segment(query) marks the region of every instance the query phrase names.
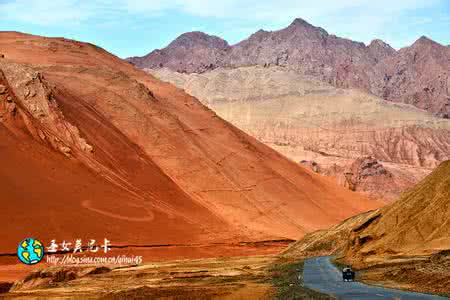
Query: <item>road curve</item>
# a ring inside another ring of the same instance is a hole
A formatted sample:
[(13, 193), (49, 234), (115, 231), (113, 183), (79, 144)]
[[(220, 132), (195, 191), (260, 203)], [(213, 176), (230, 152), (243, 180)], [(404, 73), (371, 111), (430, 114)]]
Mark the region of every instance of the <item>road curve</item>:
[(320, 292), (338, 297), (340, 299), (372, 299), (376, 300), (389, 299), (399, 299), (403, 300), (410, 299), (427, 299), (440, 300), (449, 299), (449, 298), (438, 296), (411, 292), (368, 285), (358, 282), (343, 282), (341, 271), (334, 266), (331, 261), (331, 257), (317, 257), (305, 260), (303, 275), (304, 286)]

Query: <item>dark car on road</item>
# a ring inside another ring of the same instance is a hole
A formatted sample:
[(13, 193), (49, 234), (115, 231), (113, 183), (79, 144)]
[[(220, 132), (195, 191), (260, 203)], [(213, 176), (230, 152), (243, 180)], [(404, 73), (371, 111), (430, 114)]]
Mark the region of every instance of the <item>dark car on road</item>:
[(354, 281), (355, 277), (355, 272), (349, 267), (345, 267), (342, 272), (343, 280), (344, 281)]

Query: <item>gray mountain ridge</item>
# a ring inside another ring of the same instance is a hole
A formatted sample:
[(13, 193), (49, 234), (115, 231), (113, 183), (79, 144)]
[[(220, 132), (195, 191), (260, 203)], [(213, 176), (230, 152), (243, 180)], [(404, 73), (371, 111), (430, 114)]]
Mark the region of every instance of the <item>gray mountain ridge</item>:
[(256, 65), (267, 66), (275, 65), (285, 67), (315, 78), (341, 88), (359, 88), (391, 101), (411, 104), (445, 118), (450, 118), (450, 48), (442, 45), (424, 36), (420, 37), (414, 44), (397, 51), (384, 41), (375, 38), (369, 45), (332, 35), (322, 28), (314, 26), (302, 19), (297, 18), (288, 27), (274, 31), (259, 30), (246, 39), (234, 45), (230, 45), (219, 37), (200, 32), (190, 32), (182, 34), (165, 48), (153, 51), (142, 57), (131, 57), (126, 60), (140, 68), (156, 69), (164, 67), (182, 73), (202, 73), (220, 67), (235, 67)]

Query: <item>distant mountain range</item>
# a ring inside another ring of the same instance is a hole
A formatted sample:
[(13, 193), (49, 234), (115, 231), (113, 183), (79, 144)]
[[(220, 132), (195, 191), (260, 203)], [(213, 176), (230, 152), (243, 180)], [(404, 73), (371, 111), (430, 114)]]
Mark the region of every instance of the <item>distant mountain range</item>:
[(287, 27), (277, 31), (269, 31), (259, 30), (248, 38), (234, 45), (230, 45), (223, 39), (200, 32), (190, 32), (182, 34), (165, 48), (153, 51), (142, 57), (133, 57), (126, 59), (137, 67), (155, 69), (164, 67), (181, 73), (201, 73), (220, 67), (235, 67), (255, 65), (269, 66), (276, 65), (292, 69), (304, 75), (308, 75), (338, 87), (363, 89), (390, 101), (412, 104), (419, 108), (429, 111), (440, 117), (450, 118), (450, 48), (435, 42), (426, 37), (421, 37), (412, 45), (397, 51), (381, 40), (374, 40), (368, 45), (332, 35), (320, 27), (316, 27), (301, 19), (296, 19)]

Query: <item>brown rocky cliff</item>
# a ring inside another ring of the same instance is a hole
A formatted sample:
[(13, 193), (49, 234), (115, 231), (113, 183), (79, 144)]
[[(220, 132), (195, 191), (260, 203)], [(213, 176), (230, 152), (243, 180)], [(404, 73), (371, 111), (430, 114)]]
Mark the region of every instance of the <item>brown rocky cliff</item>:
[(394, 55), (380, 62), (375, 68), (375, 75), (372, 80), (371, 88), (372, 92), (381, 96), (386, 99), (398, 102), (412, 104), (420, 108), (434, 113), (445, 118), (449, 118), (450, 114), (450, 49), (433, 41), (426, 37), (420, 37), (412, 46), (401, 49)]
[(398, 196), (399, 191), (403, 191), (410, 186), (410, 183), (405, 181), (404, 179), (394, 175), (387, 169), (380, 162), (374, 158), (369, 156), (370, 157), (362, 157), (357, 159), (340, 174), (338, 176), (344, 176), (344, 186), (352, 190), (367, 193), (371, 195), (371, 197), (389, 200), (393, 200)]

